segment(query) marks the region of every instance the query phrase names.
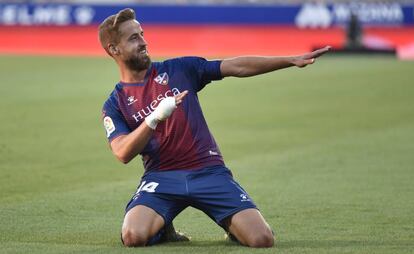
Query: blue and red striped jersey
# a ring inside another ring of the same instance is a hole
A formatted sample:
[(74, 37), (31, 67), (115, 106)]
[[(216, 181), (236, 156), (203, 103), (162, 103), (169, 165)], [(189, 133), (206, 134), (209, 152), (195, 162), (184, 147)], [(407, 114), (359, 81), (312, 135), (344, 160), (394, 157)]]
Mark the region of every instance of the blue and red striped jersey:
[(109, 142), (119, 136), (128, 134), (142, 124), (146, 116), (152, 113), (163, 98), (173, 96), (188, 89), (189, 93), (168, 119), (159, 123), (151, 138), (141, 153), (145, 170), (149, 171), (156, 170), (191, 170), (224, 164), (220, 151), (212, 135), (209, 130), (200, 106), (197, 93), (212, 81), (222, 79), (220, 68), (221, 61), (210, 61), (197, 57), (182, 57), (159, 62), (153, 62), (147, 72), (143, 83), (127, 83), (119, 82), (103, 106), (103, 120)]

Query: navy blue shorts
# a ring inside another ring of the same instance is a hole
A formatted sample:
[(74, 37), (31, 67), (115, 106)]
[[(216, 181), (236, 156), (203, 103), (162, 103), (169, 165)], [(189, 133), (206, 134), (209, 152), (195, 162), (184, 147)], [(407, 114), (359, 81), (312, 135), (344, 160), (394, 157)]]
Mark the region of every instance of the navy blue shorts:
[(176, 216), (182, 211), (189, 206), (199, 209), (205, 213), (219, 225), (223, 227), (223, 220), (232, 215), (245, 209), (252, 208), (256, 208), (256, 206), (247, 193), (233, 178), (230, 170), (222, 166), (216, 166), (193, 171), (183, 170), (179, 170), (156, 172), (148, 172), (143, 176), (136, 192), (131, 199), (126, 208), (126, 212), (138, 205), (143, 205), (153, 209), (163, 217), (165, 224), (171, 223)]

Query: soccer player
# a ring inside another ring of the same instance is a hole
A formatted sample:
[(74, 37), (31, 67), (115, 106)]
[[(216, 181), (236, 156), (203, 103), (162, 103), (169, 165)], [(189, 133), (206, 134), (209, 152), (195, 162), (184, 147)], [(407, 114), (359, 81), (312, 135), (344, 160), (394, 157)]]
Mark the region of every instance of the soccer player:
[(103, 109), (103, 122), (112, 152), (122, 163), (127, 163), (140, 154), (145, 168), (145, 172), (135, 194), (127, 205), (121, 235), (123, 244), (130, 247), (153, 245), (163, 240), (175, 216), (189, 206), (199, 209), (205, 213), (242, 245), (253, 247), (270, 247), (274, 245), (274, 234), (248, 194), (234, 179), (230, 170), (226, 167), (219, 149), (207, 126), (196, 94), (213, 80), (219, 80), (227, 76), (248, 77), (292, 66), (303, 67), (314, 62), (316, 58), (330, 50), (326, 47), (304, 55), (289, 57), (270, 57), (250, 56), (211, 61), (198, 57), (185, 57), (172, 59), (161, 62), (152, 62), (149, 56), (143, 30), (132, 9), (125, 9), (109, 17), (99, 26), (99, 38), (103, 48), (117, 63), (120, 73), (120, 81), (105, 103)]

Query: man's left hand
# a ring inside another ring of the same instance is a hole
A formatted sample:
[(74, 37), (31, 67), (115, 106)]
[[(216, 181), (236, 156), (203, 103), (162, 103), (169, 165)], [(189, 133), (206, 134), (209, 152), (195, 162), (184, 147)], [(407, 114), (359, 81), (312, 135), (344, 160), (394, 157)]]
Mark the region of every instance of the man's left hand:
[(296, 66), (300, 68), (302, 68), (310, 64), (313, 64), (315, 61), (315, 59), (330, 51), (331, 47), (332, 46), (325, 46), (325, 47), (303, 55), (295, 57), (294, 58), (292, 61), (292, 63)]

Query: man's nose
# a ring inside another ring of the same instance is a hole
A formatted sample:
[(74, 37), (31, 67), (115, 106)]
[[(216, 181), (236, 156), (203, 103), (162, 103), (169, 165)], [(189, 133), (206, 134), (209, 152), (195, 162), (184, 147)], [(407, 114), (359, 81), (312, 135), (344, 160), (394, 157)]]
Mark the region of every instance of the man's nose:
[(145, 39), (143, 38), (145, 37), (140, 37), (140, 44), (144, 46), (147, 46), (147, 43)]

